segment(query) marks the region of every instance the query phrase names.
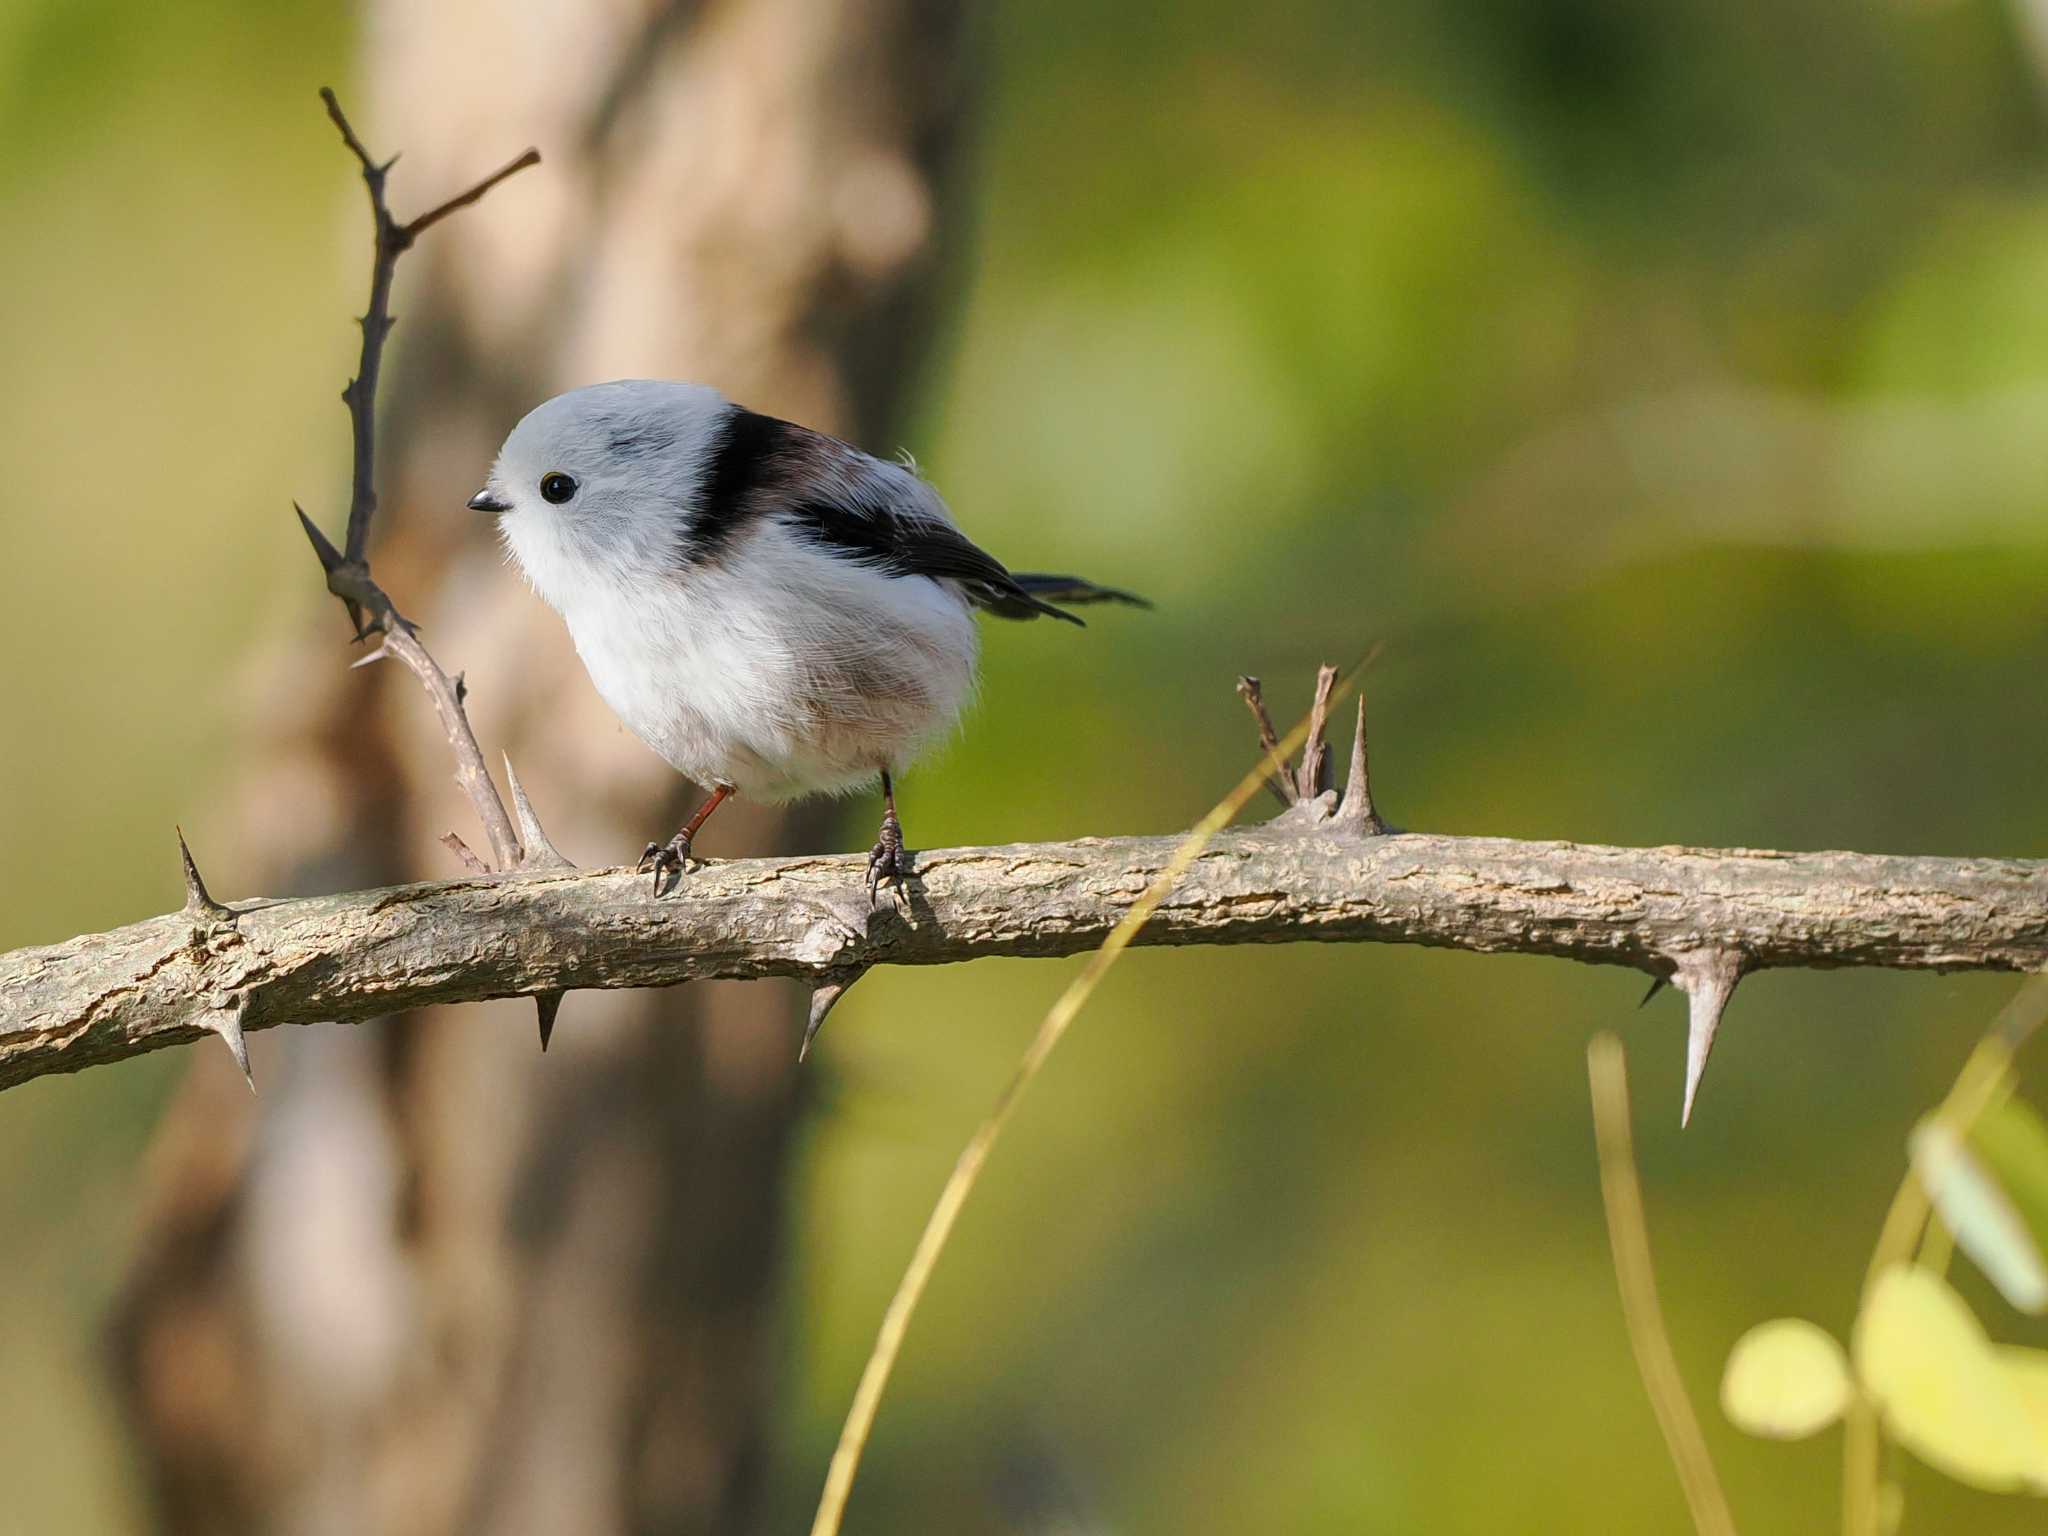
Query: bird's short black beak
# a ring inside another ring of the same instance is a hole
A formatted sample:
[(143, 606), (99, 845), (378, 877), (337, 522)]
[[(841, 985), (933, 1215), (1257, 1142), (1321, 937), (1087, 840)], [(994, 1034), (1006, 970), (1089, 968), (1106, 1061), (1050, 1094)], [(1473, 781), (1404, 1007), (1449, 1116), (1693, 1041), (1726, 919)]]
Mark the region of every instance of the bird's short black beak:
[(466, 504), (470, 509), (481, 512), (495, 514), (502, 513), (511, 510), (511, 505), (496, 495), (487, 487), (475, 494)]

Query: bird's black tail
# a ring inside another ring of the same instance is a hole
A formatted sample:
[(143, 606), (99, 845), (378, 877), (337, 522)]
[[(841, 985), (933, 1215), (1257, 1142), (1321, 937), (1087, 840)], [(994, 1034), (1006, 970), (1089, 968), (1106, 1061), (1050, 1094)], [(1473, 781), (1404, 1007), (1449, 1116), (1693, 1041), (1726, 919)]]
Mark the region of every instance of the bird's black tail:
[(1084, 621), (1054, 605), (1061, 604), (1081, 605), (1108, 602), (1149, 609), (1154, 605), (1149, 600), (1124, 590), (1103, 586), (1071, 575), (1019, 572), (1011, 574), (1017, 592), (999, 591), (991, 593), (986, 610), (1000, 617), (1023, 620), (1045, 615), (1061, 618), (1078, 624)]

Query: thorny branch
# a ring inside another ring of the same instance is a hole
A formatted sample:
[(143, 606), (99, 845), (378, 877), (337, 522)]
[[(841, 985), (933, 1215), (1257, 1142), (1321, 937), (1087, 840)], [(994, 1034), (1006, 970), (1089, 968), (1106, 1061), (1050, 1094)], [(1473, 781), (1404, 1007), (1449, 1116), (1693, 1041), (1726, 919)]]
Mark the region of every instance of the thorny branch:
[[(1163, 867), (1180, 840), (1155, 836), (921, 852), (905, 909), (867, 907), (858, 858), (818, 857), (707, 863), (659, 901), (625, 870), (514, 872), (300, 900), (215, 903), (192, 874), (194, 897), (181, 912), (61, 944), (0, 955), (0, 1085), (135, 1055), (216, 1031), (236, 1044), (242, 1031), (289, 1023), (360, 1020), (428, 1004), (717, 978), (797, 977), (821, 991), (813, 1025), (853, 978), (875, 964), (944, 964), (991, 956), (1058, 956), (1095, 948)], [(1330, 942), (1410, 943), (1491, 953), (1541, 954), (1632, 968), (1686, 988), (1691, 1004), (1688, 1103), (1736, 977), (1774, 968), (1863, 966), (1921, 970), (2048, 971), (2048, 862), (1596, 845), (1371, 831), (1379, 822), (1356, 771), (1341, 799), (1315, 775), (1315, 795), (1266, 825), (1222, 834), (1188, 872), (1135, 942), (1158, 945)]]
[[(386, 179), (397, 158), (379, 163), (358, 138), (332, 90), (323, 86), (320, 93), (328, 113), (359, 165), (370, 201), (373, 220), (374, 257), (369, 301), (361, 320), (362, 342), (358, 370), (342, 394), (350, 412), (353, 432), (352, 490), (344, 561), (353, 566), (365, 567), (370, 522), (378, 506), (375, 485), (375, 407), (384, 345), (395, 322), (388, 305), (398, 260), (423, 232), (451, 214), (473, 204), (506, 178), (541, 161), (538, 151), (531, 148), (478, 183), (409, 222), (401, 224), (390, 211), (385, 194)], [(389, 619), (397, 618), (386, 599), (371, 583), (368, 594), (354, 600)], [(373, 593), (381, 608), (367, 600)]]
[(351, 495), (344, 550), (337, 550), (302, 508), (294, 507), (325, 574), (328, 589), (345, 604), (359, 641), (374, 633), (382, 636), (378, 647), (355, 665), (393, 657), (406, 664), (428, 692), (456, 759), (456, 778), (474, 806), (499, 869), (511, 869), (563, 862), (533, 824), (524, 845), (505, 808), (464, 711), (461, 685), (443, 671), (370, 573), (367, 552), (371, 521), (377, 509), (375, 441), (377, 393), (384, 346), (395, 320), (390, 311), (390, 296), (398, 260), (426, 230), (456, 211), (473, 204), (503, 180), (540, 161), (532, 148), (480, 182), (403, 224), (389, 210), (384, 187), (394, 160), (379, 162), (360, 140), (331, 89), (321, 88), (328, 115), (359, 164), (373, 217), (373, 260), (369, 300), (360, 323), (362, 338), (358, 369), (341, 394), (350, 414), (353, 443)]

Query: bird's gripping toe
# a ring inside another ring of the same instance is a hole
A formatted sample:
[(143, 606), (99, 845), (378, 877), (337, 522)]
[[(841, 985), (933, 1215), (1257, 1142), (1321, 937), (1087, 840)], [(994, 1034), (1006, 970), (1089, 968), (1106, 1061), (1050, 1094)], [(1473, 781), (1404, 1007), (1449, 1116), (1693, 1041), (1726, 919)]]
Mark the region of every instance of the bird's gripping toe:
[(646, 873), (651, 867), (654, 879), (654, 893), (658, 896), (664, 893), (663, 877), (672, 870), (678, 884), (691, 859), (691, 838), (687, 831), (679, 832), (665, 845), (649, 841), (636, 866), (636, 873)]
[(733, 792), (731, 785), (719, 784), (666, 846), (649, 841), (636, 866), (636, 872), (645, 872), (651, 865), (654, 877), (654, 894), (658, 897), (664, 893), (663, 878), (665, 873), (673, 869), (677, 881), (665, 889), (672, 890), (680, 883), (690, 861), (693, 837), (709, 817)]
[(906, 856), (901, 825), (892, 802), (885, 810), (877, 839), (869, 853), (866, 881), (871, 907), (875, 902), (881, 886), (885, 881), (899, 898), (909, 873), (909, 861)]

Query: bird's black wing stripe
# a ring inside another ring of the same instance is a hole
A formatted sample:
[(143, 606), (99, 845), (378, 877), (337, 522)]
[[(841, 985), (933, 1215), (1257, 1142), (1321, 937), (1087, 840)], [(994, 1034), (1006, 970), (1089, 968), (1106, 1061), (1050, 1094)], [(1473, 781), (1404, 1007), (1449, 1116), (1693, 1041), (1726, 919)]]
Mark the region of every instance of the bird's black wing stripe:
[(943, 520), (899, 512), (857, 466), (867, 461), (855, 449), (823, 434), (734, 405), (710, 455), (687, 557), (694, 561), (714, 556), (745, 524), (770, 513), (797, 535), (895, 576), (958, 581), (972, 602), (1007, 617), (1028, 618), (1042, 613), (1080, 626), (1084, 621), (1033, 594), (997, 560)]
[(802, 535), (897, 575), (917, 575), (1008, 583), (1007, 569), (956, 531), (926, 519), (904, 518), (885, 508), (870, 512), (857, 511), (837, 503), (814, 499), (793, 506), (789, 521)]
[(761, 514), (765, 499), (753, 493), (775, 479), (796, 428), (779, 419), (732, 405), (706, 462), (698, 508), (692, 520), (685, 557), (694, 564), (714, 557), (730, 543), (736, 531)]
[(804, 536), (897, 576), (922, 576), (961, 582), (979, 604), (1011, 617), (1042, 613), (1078, 624), (1083, 621), (1044, 602), (1018, 584), (1002, 564), (955, 529), (929, 518), (905, 517), (885, 508), (872, 512), (857, 511), (833, 502), (813, 500), (795, 504), (788, 512), (788, 525)]

